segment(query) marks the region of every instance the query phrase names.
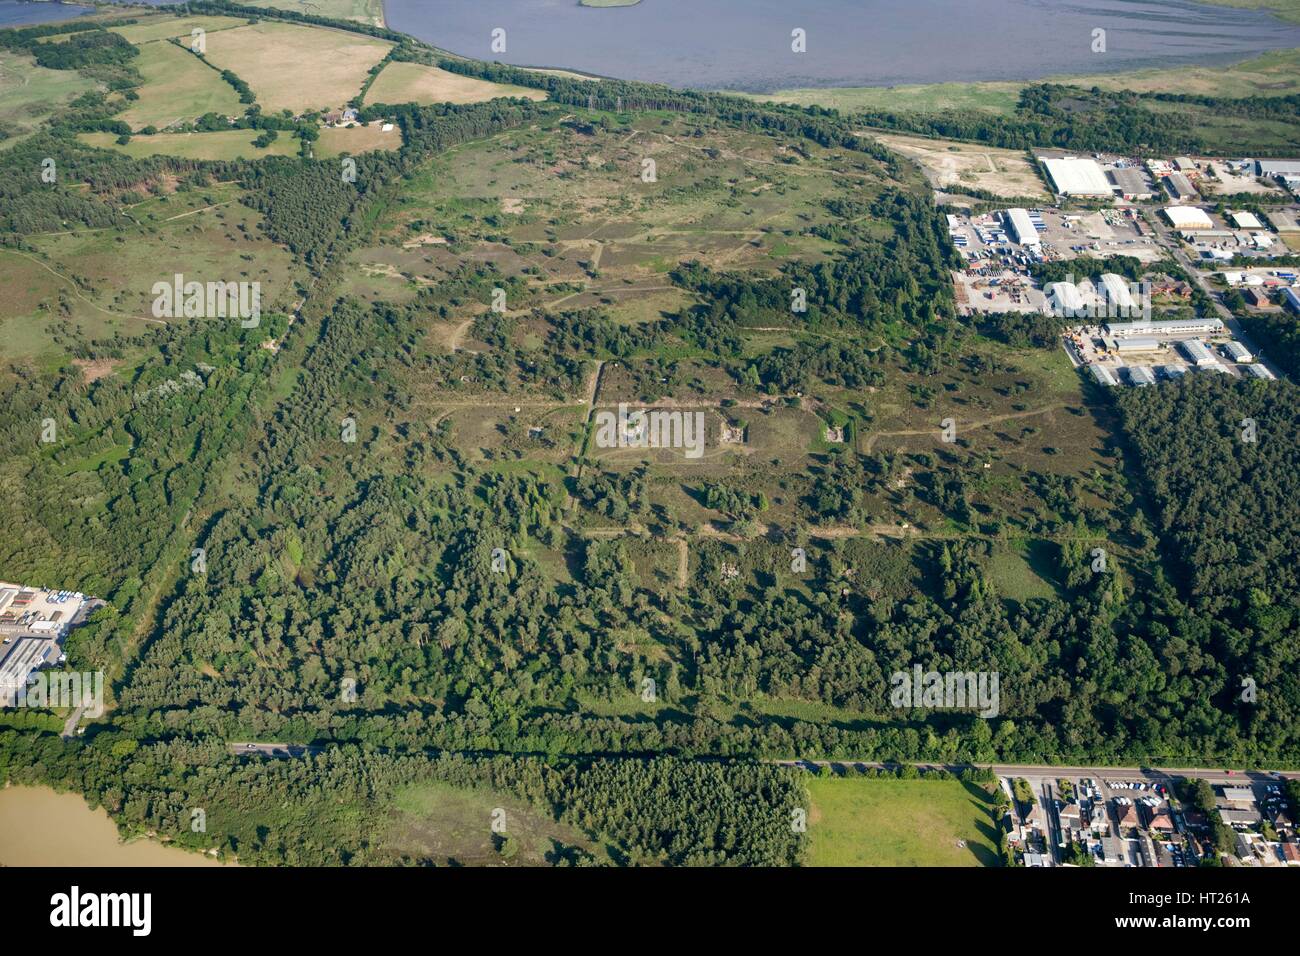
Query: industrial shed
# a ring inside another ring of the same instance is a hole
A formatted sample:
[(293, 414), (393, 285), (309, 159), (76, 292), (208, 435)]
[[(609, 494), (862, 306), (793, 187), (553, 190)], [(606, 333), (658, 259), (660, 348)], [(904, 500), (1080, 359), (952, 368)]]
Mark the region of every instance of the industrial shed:
[(1027, 211), (1022, 208), (1014, 208), (1006, 211), (1004, 218), (1018, 244), (1036, 246), (1040, 244), (1040, 236)]
[(1099, 364), (1091, 364), (1088, 366), (1097, 383), (1103, 386), (1110, 387), (1116, 386), (1118, 382), (1111, 370), (1108, 368)]
[(1106, 173), (1114, 188), (1123, 198), (1130, 200), (1137, 200), (1150, 199), (1154, 194), (1154, 190), (1140, 169), (1131, 167), (1112, 169)]
[(1252, 362), (1254, 358), (1253, 354), (1242, 344), (1236, 341), (1232, 341), (1225, 344), (1223, 347), (1225, 354), (1235, 362), (1244, 364)]
[(1061, 159), (1044, 159), (1043, 163), (1056, 192), (1062, 195), (1111, 197), (1113, 193), (1111, 185), (1100, 165), (1095, 160), (1076, 158), (1063, 158)]
[(1101, 275), (1101, 281), (1108, 303), (1118, 310), (1117, 314), (1126, 314), (1136, 311), (1137, 307), (1130, 290), (1128, 282), (1121, 275), (1111, 273)]
[(1113, 348), (1118, 352), (1151, 352), (1159, 350), (1161, 346), (1160, 339), (1153, 337), (1126, 337), (1111, 340)]
[(1187, 340), (1179, 343), (1182, 350), (1193, 366), (1204, 367), (1216, 364), (1212, 354), (1202, 341), (1196, 340)]
[(1154, 385), (1156, 381), (1155, 377), (1151, 369), (1146, 366), (1133, 366), (1128, 368), (1128, 376), (1129, 382), (1133, 385), (1142, 387)]
[(1213, 222), (1205, 211), (1197, 207), (1167, 206), (1162, 211), (1169, 222), (1176, 228), (1181, 230), (1192, 229), (1190, 230), (1213, 229)]
[(1082, 295), (1077, 286), (1073, 283), (1061, 281), (1052, 284), (1049, 292), (1055, 314), (1066, 317), (1076, 316), (1082, 313), (1085, 307)]

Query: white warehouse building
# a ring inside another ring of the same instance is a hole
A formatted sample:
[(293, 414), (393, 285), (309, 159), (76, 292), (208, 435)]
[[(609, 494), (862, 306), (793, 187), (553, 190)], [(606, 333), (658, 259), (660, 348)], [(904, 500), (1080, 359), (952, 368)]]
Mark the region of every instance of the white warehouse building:
[(1062, 195), (1076, 196), (1113, 197), (1112, 187), (1100, 165), (1092, 159), (1070, 157), (1061, 159), (1044, 159), (1043, 163), (1056, 192)]
[(1114, 314), (1125, 315), (1136, 311), (1137, 307), (1130, 290), (1128, 282), (1120, 275), (1112, 273), (1108, 273), (1101, 276), (1101, 280), (1108, 303), (1115, 308)]
[(1016, 208), (1005, 211), (1004, 220), (1018, 244), (1029, 246), (1039, 246), (1041, 241), (1039, 234), (1027, 211), (1022, 208)]
[(1054, 314), (1064, 317), (1071, 317), (1082, 314), (1085, 307), (1082, 295), (1077, 284), (1061, 281), (1051, 284), (1050, 295)]

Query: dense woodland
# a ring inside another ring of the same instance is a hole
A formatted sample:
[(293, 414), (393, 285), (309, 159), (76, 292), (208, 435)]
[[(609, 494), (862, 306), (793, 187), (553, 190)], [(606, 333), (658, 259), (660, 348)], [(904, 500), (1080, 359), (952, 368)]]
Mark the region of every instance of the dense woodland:
[[(86, 384), (74, 368), (11, 369), (0, 380), (0, 449), (7, 494), (0, 497), (4, 575), (87, 591), (110, 603), (67, 642), (72, 664), (110, 672), (116, 709), (78, 741), (62, 743), (51, 729), (5, 723), (0, 731), (0, 776), (84, 791), (125, 823), (265, 863), (364, 863), (385, 859), (371, 813), (402, 787), (429, 781), (509, 792), (612, 844), (613, 862), (788, 864), (800, 857), (788, 814), (803, 798), (796, 773), (759, 762), (762, 758), (808, 756), (893, 760), (1244, 761), (1293, 764), (1300, 753), (1299, 631), (1295, 387), (1282, 383), (1189, 382), (1117, 394), (1127, 468), (1123, 480), (1025, 473), (1020, 488), (1059, 573), (1051, 596), (1012, 601), (990, 581), (999, 520), (972, 506), (973, 452), (860, 455), (848, 448), (818, 456), (797, 493), (799, 521), (758, 534), (693, 541), (687, 586), (663, 589), (638, 569), (645, 540), (585, 538), (571, 510), (644, 525), (662, 543), (684, 529), (650, 505), (645, 469), (616, 473), (589, 463), (566, 479), (472, 463), (417, 407), (420, 386), (578, 395), (596, 358), (631, 358), (666, 342), (688, 349), (751, 395), (787, 396), (829, 385), (869, 390), (899, 369), (921, 376), (960, 362), (983, 368), (976, 344), (1044, 345), (1055, 328), (1000, 316), (977, 329), (957, 320), (947, 271), (957, 259), (932, 199), (900, 177), (872, 201), (830, 203), (826, 262), (786, 265), (776, 277), (681, 263), (669, 277), (693, 304), (638, 328), (616, 325), (600, 307), (549, 314), (541, 346), (526, 353), (510, 345), (514, 317), (482, 316), (473, 325), (485, 353), (431, 351), (427, 325), (502, 286), (525, 294), (491, 266), (466, 267), (403, 306), (339, 296), (343, 253), (365, 238), (372, 210), (433, 156), (453, 145), (536, 122), (557, 107), (508, 100), (463, 107), (374, 107), (402, 124), (404, 149), (360, 162), (357, 186), (339, 184), (336, 164), (282, 159), (226, 164), (131, 159), (79, 145), (72, 134), (114, 122), (105, 97), (80, 99), (50, 130), (0, 155), (5, 243), (65, 220), (93, 227), (120, 225), (122, 190), (168, 173), (194, 183), (238, 179), (268, 233), (310, 269), (315, 284), (291, 330), (279, 316), (255, 332), (198, 322), (76, 346), (81, 356), (144, 355), (132, 373)], [(446, 69), (545, 88), (562, 109), (670, 109), (712, 123), (856, 150), (896, 173), (895, 159), (836, 115), (614, 81), (595, 83), (449, 59)], [(898, 711), (888, 702), (889, 673), (915, 659), (934, 669), (1001, 673), (1000, 715)], [(813, 538), (808, 528), (873, 521), (871, 497), (914, 473), (908, 493), (936, 508), (959, 535), (913, 543)], [(694, 491), (742, 531), (768, 512), (768, 500), (739, 482), (709, 481)], [(748, 355), (743, 330), (790, 318), (791, 289), (808, 297), (795, 343)], [(227, 740), (292, 740), (325, 748), (302, 760), (234, 759)], [(1133, 560), (1090, 569), (1090, 532), (1130, 541)], [(53, 154), (62, 166), (59, 188), (40, 188), (23, 164)], [(188, 836), (182, 822), (192, 805), (209, 807), (210, 835)], [(36, 425), (50, 416), (61, 425), (60, 443), (39, 445)], [(601, 863), (580, 847), (562, 847), (554, 862)], [(788, 561), (793, 546), (806, 548), (809, 569), (796, 579)], [(652, 706), (628, 706), (648, 677), (657, 689)], [(537, 556), (545, 549), (564, 561), (564, 581)], [(1243, 418), (1256, 420), (1258, 441), (1238, 442)], [(1258, 701), (1241, 701), (1242, 678), (1258, 681)], [(356, 420), (357, 441), (340, 441), (342, 419)], [(285, 337), (278, 354), (260, 347), (267, 334)]]

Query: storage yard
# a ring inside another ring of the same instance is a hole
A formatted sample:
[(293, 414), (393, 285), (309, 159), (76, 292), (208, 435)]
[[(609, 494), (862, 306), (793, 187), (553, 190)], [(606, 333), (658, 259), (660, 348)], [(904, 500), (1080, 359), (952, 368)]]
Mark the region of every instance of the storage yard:
[(0, 706), (12, 706), (18, 688), (25, 686), (31, 674), (42, 667), (59, 663), (63, 660), (62, 645), (68, 632), (85, 621), (89, 614), (103, 603), (78, 592), (53, 590), (0, 582)]

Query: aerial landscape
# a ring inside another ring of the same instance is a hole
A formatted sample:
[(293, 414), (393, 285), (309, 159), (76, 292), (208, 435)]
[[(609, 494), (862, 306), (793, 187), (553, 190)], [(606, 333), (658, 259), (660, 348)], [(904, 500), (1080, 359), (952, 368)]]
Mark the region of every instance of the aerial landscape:
[(2, 0), (0, 26), (0, 866), (60, 868), (65, 893), (79, 867), (241, 867), (819, 867), (1260, 871), (1300, 864), (1300, 0), (976, 4), (637, 0), (264, 0), (72, 5)]

